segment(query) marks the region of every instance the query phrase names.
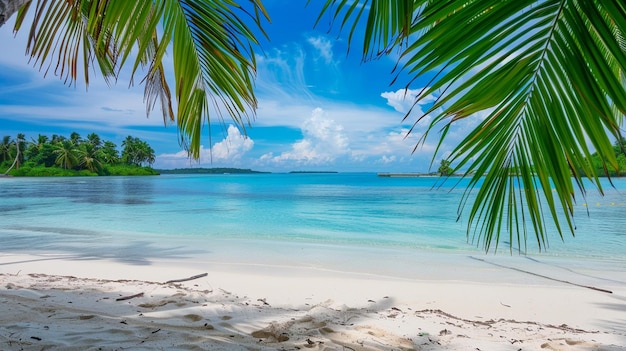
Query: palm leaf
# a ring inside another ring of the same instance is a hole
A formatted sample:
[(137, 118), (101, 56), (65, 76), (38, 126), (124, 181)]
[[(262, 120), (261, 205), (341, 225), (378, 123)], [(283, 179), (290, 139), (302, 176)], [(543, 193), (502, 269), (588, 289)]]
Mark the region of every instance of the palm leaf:
[[(85, 83), (89, 85), (89, 68), (96, 60), (106, 81), (110, 82), (111, 78), (115, 76), (116, 57), (113, 49), (109, 47), (95, 55), (91, 47), (93, 40), (87, 29), (87, 18), (86, 7), (91, 2), (71, 1), (55, 1), (41, 0), (36, 2), (34, 18), (30, 28), (27, 44), (27, 53), (37, 66), (47, 74), (52, 70), (54, 74), (59, 76), (66, 84), (73, 85), (78, 78), (81, 62)], [(24, 19), (33, 2), (29, 2), (19, 9), (14, 31), (18, 31), (23, 24)]]
[[(602, 157), (606, 169), (618, 169), (610, 139), (620, 137), (620, 127), (626, 110), (626, 92), (623, 75), (626, 69), (626, 6), (623, 1), (555, 0), (412, 1), (412, 7), (390, 7), (388, 1), (361, 1), (382, 15), (378, 9), (383, 6), (399, 13), (388, 14), (388, 19), (368, 20), (365, 24), (366, 42), (363, 57), (370, 57), (391, 42), (397, 47), (408, 40), (408, 46), (402, 48), (401, 69), (412, 77), (433, 77), (416, 99), (416, 104), (433, 93), (441, 97), (424, 113), (433, 117), (425, 135), (443, 125), (442, 144), (450, 124), (479, 112), (487, 113), (487, 117), (454, 149), (449, 159), (471, 178), (459, 208), (459, 217), (466, 205), (472, 204), (468, 216), (468, 235), (483, 243), (486, 250), (498, 245), (502, 233), (507, 233), (511, 247), (525, 245), (528, 231), (534, 232), (539, 249), (548, 246), (548, 227), (544, 219), (552, 217), (558, 234), (562, 237), (565, 230), (573, 234), (576, 229), (573, 222), (576, 187), (585, 195), (586, 189), (582, 180), (586, 176), (602, 191), (598, 175), (588, 161), (593, 148)], [(406, 8), (414, 15), (409, 33), (405, 33), (393, 18), (408, 18)], [(356, 2), (328, 0), (325, 10), (336, 6), (336, 12), (345, 11)], [(354, 29), (359, 18), (352, 18)], [(424, 116), (416, 116), (416, 124)]]
[(172, 53), (178, 105), (178, 127), (184, 135), (189, 137), (189, 153), (195, 158), (199, 157), (201, 128), (206, 117), (208, 120), (211, 104), (221, 120), (224, 110), (243, 129), (249, 121), (250, 112), (255, 111), (257, 104), (252, 83), (255, 67), (252, 45), (258, 44), (253, 32), (236, 12), (251, 16), (260, 29), (260, 11), (267, 16), (259, 1), (251, 1), (256, 14), (247, 13), (244, 8), (231, 1), (216, 0), (210, 1), (194, 0), (190, 1), (163, 1), (163, 23), (164, 27), (163, 44), (173, 41), (173, 49)]
[[(269, 17), (259, 0), (249, 0), (247, 8), (229, 0), (173, 0), (141, 1), (113, 0), (84, 0), (68, 1), (38, 0), (27, 48), (38, 66), (47, 72), (54, 66), (54, 72), (70, 84), (77, 80), (78, 62), (84, 62), (85, 82), (89, 82), (88, 69), (95, 59), (106, 78), (117, 78), (123, 66), (132, 63), (131, 78), (143, 67), (147, 72), (142, 82), (146, 85), (144, 93), (148, 113), (159, 99), (165, 122), (176, 118), (184, 146), (188, 143), (190, 155), (198, 159), (202, 126), (209, 121), (213, 109), (221, 120), (225, 112), (243, 129), (258, 105), (253, 90), (255, 67), (253, 48), (258, 44), (254, 29), (262, 33), (261, 20)], [(166, 79), (163, 58), (170, 46), (172, 50), (177, 111), (173, 110), (169, 85)], [(31, 7), (28, 3), (19, 11), (16, 31), (20, 28), (26, 12)]]

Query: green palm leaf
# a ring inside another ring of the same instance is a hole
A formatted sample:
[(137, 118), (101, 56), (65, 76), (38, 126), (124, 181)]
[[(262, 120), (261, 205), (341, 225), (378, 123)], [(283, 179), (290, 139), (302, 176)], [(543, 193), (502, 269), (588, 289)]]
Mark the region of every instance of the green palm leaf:
[[(588, 161), (593, 147), (605, 162), (605, 168), (618, 169), (610, 138), (619, 138), (621, 125), (626, 109), (626, 92), (624, 81), (626, 66), (626, 6), (622, 1), (562, 0), (411, 1), (412, 6), (391, 6), (392, 1), (360, 1), (361, 6), (370, 8), (370, 16), (363, 25), (366, 39), (364, 57), (374, 57), (389, 51), (389, 43), (402, 50), (402, 70), (413, 77), (428, 76), (433, 78), (416, 99), (416, 104), (432, 94), (440, 96), (424, 114), (433, 116), (425, 136), (435, 128), (443, 127), (440, 145), (452, 123), (482, 111), (488, 115), (453, 151), (449, 160), (472, 176), (458, 212), (472, 199), (467, 233), (482, 242), (486, 250), (499, 243), (502, 233), (507, 233), (511, 244), (525, 245), (528, 230), (534, 231), (539, 249), (548, 245), (545, 215), (552, 217), (560, 237), (566, 227), (573, 235), (575, 228), (573, 221), (576, 186), (585, 194), (583, 179), (587, 175), (602, 192), (598, 176)], [(354, 2), (328, 0), (325, 12), (334, 7), (334, 18), (344, 15), (343, 25), (352, 20), (351, 31), (357, 30), (360, 18), (351, 12)], [(408, 9), (412, 18), (409, 33), (398, 20), (409, 17)], [(417, 115), (416, 124), (423, 117)]]
[[(133, 77), (142, 67), (147, 71), (142, 81), (145, 85), (145, 99), (149, 113), (158, 100), (165, 120), (176, 120), (181, 133), (181, 140), (195, 159), (199, 157), (202, 125), (208, 122), (213, 110), (221, 120), (223, 110), (243, 129), (258, 104), (253, 91), (255, 68), (253, 47), (258, 44), (253, 28), (263, 33), (260, 21), (268, 16), (259, 0), (249, 0), (246, 8), (231, 0), (163, 0), (151, 1), (101, 0), (63, 1), (37, 0), (35, 14), (29, 37), (29, 51), (36, 64), (47, 71), (54, 66), (54, 72), (70, 83), (76, 82), (79, 62), (84, 64), (85, 82), (89, 82), (89, 66), (96, 60), (105, 77), (117, 78), (122, 67), (131, 62)], [(164, 72), (163, 59), (170, 46), (173, 65), (177, 111), (172, 108), (171, 92)], [(15, 30), (20, 28), (31, 3), (20, 9)]]

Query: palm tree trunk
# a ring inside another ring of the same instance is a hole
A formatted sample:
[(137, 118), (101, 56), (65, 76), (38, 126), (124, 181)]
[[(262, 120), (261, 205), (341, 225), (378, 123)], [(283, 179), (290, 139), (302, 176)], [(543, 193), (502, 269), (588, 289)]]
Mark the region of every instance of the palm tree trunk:
[(32, 0), (0, 0), (0, 27), (4, 25), (13, 14), (18, 11), (21, 6), (31, 1)]
[[(6, 171), (4, 174), (6, 176), (13, 168), (17, 163), (18, 165), (18, 161), (20, 157), (20, 150), (19, 143), (20, 142), (16, 141), (16, 156), (13, 163), (12, 164)], [(18, 167), (16, 168), (19, 168), (19, 164)], [(0, 0), (1, 1), (3, 0)]]

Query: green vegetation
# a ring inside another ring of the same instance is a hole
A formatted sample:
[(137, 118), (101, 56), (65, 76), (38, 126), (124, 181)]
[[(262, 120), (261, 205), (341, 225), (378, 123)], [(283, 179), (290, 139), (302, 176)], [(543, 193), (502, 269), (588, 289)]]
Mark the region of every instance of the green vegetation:
[[(348, 34), (348, 46), (361, 39), (363, 61), (390, 56), (398, 62), (397, 73), (407, 74), (406, 87), (418, 90), (411, 118), (428, 126), (419, 138), (421, 145), (432, 132), (439, 134), (438, 152), (454, 124), (474, 116), (481, 121), (447, 156), (456, 171), (465, 169), (469, 182), (459, 211), (468, 203), (467, 235), (479, 239), (487, 250), (505, 234), (511, 246), (523, 247), (532, 230), (540, 249), (547, 245), (546, 213), (550, 215), (561, 238), (565, 230), (574, 233), (575, 187), (585, 192), (583, 177), (588, 176), (601, 191), (600, 175), (590, 161), (591, 150), (596, 150), (602, 170), (620, 169), (611, 141), (619, 140), (626, 110), (626, 44), (626, 3), (622, 0), (584, 1), (542, 0), (429, 1), (326, 0), (317, 23), (327, 23), (325, 16)], [(15, 31), (20, 29), (26, 18), (32, 22), (27, 40), (31, 62), (40, 67), (54, 67), (59, 76), (71, 85), (78, 77), (76, 66), (83, 63), (87, 83), (90, 62), (99, 68), (106, 80), (115, 81), (124, 64), (132, 66), (132, 76), (142, 68), (148, 73), (143, 80), (148, 110), (160, 105), (164, 119), (176, 120), (183, 140), (193, 158), (199, 158), (202, 125), (209, 119), (210, 106), (219, 106), (240, 126), (245, 127), (257, 106), (252, 76), (256, 70), (255, 51), (259, 43), (256, 34), (266, 35), (261, 23), (269, 18), (260, 0), (242, 1), (111, 0), (107, 1), (35, 1), (9, 0), (7, 9), (18, 9)], [(174, 89), (169, 88), (162, 59), (176, 37), (175, 46), (168, 56), (172, 60)], [(76, 161), (60, 151), (63, 166), (68, 167)], [(0, 13), (0, 26), (14, 13)], [(172, 111), (172, 90), (175, 94), (177, 112)]]
[(51, 138), (40, 134), (36, 140), (26, 141), (24, 134), (18, 134), (14, 140), (9, 136), (3, 136), (0, 145), (0, 174), (6, 174), (14, 176), (87, 176), (110, 175), (158, 175), (158, 173), (150, 167), (155, 160), (154, 150), (145, 141), (129, 136), (123, 142), (121, 156), (115, 143), (108, 141), (104, 141), (95, 133), (89, 134), (85, 140), (78, 133), (74, 132), (68, 138), (54, 134)]
[[(595, 170), (596, 174), (600, 175), (604, 175), (612, 177), (621, 177), (626, 176), (626, 139), (621, 137), (621, 142), (615, 141), (613, 148), (614, 155), (617, 162), (617, 169), (610, 167), (606, 168), (604, 164), (600, 155), (597, 153), (592, 154), (590, 158), (591, 162), (591, 166)], [(584, 169), (579, 169), (580, 173), (584, 174)]]
[(449, 176), (453, 174), (454, 173), (454, 169), (451, 166), (451, 162), (447, 160), (442, 160), (439, 169), (438, 167), (438, 172), (440, 176)]
[(157, 170), (160, 174), (255, 174), (270, 173), (266, 172), (255, 171), (250, 169), (228, 168), (186, 168), (182, 169)]

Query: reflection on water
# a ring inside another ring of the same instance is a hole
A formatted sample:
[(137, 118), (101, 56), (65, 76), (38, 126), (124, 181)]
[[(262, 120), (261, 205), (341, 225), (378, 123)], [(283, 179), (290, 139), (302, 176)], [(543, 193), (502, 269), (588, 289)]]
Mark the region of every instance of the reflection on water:
[[(147, 204), (154, 200), (155, 194), (154, 182), (148, 177), (113, 177), (89, 178), (70, 177), (66, 178), (43, 178), (27, 179), (23, 178), (13, 179), (10, 183), (4, 180), (0, 185), (0, 198), (4, 199), (19, 198), (42, 198), (46, 199), (57, 198), (65, 198), (77, 203), (112, 204)], [(7, 206), (3, 204), (0, 211)]]
[[(111, 241), (124, 242), (154, 236), (171, 239), (193, 237), (202, 239), (203, 245), (209, 246), (212, 239), (260, 240), (282, 242), (370, 247), (392, 247), (423, 251), (482, 252), (473, 244), (467, 242), (464, 218), (457, 222), (457, 209), (463, 189), (433, 189), (436, 178), (384, 178), (371, 174), (295, 175), (286, 174), (259, 175), (60, 178), (17, 178), (0, 180), (0, 243), (10, 243), (15, 250), (21, 245), (47, 245), (74, 240), (76, 245), (108, 245)], [(617, 190), (606, 187), (607, 196), (601, 197), (590, 192), (584, 202), (576, 205), (576, 238), (566, 236), (563, 242), (552, 228), (549, 235), (550, 243), (548, 254), (558, 256), (624, 258), (626, 242), (626, 199), (624, 192), (626, 181), (615, 180)], [(503, 242), (499, 248), (508, 255), (508, 246)], [(534, 251), (532, 238), (528, 243), (530, 252)]]

